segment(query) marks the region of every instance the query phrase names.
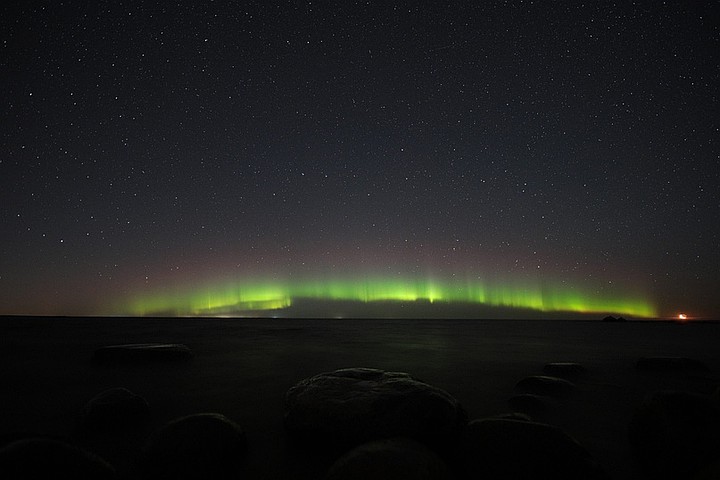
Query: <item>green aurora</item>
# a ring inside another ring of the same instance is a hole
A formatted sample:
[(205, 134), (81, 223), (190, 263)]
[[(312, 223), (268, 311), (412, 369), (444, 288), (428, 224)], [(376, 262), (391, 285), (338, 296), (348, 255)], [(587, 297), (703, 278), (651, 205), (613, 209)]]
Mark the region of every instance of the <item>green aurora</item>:
[(610, 313), (645, 318), (657, 317), (657, 311), (652, 303), (637, 295), (582, 290), (564, 285), (496, 285), (479, 281), (442, 281), (422, 279), (376, 277), (361, 279), (339, 279), (322, 281), (305, 279), (290, 281), (273, 280), (256, 282), (234, 281), (221, 284), (139, 295), (118, 308), (125, 313), (133, 315), (209, 316), (218, 315), (241, 315), (245, 312), (265, 312), (269, 314), (291, 307), (293, 303), (304, 299), (317, 301), (370, 303), (375, 302), (412, 302), (423, 301), (435, 304), (466, 304), (527, 309), (543, 312)]

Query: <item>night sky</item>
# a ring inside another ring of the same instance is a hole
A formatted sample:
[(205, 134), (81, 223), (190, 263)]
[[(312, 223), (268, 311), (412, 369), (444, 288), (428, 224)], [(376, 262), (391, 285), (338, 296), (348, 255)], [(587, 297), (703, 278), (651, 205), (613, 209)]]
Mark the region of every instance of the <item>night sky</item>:
[[(720, 114), (719, 110), (720, 35), (717, 2), (473, 2), (170, 2), (8, 2), (1, 9), (2, 127), (0, 141), (0, 314), (203, 314), (278, 307), (297, 297), (349, 300), (466, 300), (545, 309), (549, 318), (563, 308), (636, 314), (615, 305), (642, 305), (646, 316), (720, 317)], [(206, 310), (192, 305), (191, 298), (207, 299)]]

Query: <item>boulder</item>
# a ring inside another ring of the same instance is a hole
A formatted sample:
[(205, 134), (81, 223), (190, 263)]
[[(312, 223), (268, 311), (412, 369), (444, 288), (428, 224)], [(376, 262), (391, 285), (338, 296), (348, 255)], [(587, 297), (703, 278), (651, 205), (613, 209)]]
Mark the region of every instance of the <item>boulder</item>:
[(532, 394), (519, 394), (508, 399), (508, 403), (511, 408), (516, 411), (533, 416), (540, 416), (556, 408), (556, 402), (553, 398), (545, 396)]
[(548, 376), (529, 376), (519, 381), (516, 385), (517, 390), (525, 393), (555, 397), (559, 397), (567, 394), (574, 390), (575, 384), (565, 379)]
[(586, 370), (584, 366), (578, 363), (566, 362), (555, 362), (546, 364), (543, 368), (544, 372), (550, 375), (565, 378), (576, 378), (584, 374)]
[(635, 367), (640, 370), (662, 371), (683, 370), (707, 370), (707, 366), (698, 360), (682, 357), (645, 357), (638, 359)]
[(450, 478), (449, 470), (439, 456), (417, 441), (405, 438), (397, 438), (376, 441), (360, 445), (338, 459), (329, 470), (325, 480), (395, 480), (399, 479), (416, 480), (442, 480)]
[(153, 434), (145, 445), (139, 467), (140, 477), (146, 479), (171, 479), (175, 480), (188, 479), (202, 479), (206, 478), (223, 479), (238, 478), (244, 455), (247, 449), (247, 443), (244, 431), (236, 424), (221, 414), (204, 413), (182, 417), (171, 422)]
[(30, 438), (13, 442), (0, 449), (0, 478), (7, 480), (57, 478), (99, 480), (112, 479), (116, 478), (116, 473), (113, 467), (97, 456), (83, 449), (60, 441), (42, 438)]
[(374, 440), (396, 437), (407, 437), (416, 439), (432, 447), (445, 448), (454, 444), (467, 421), (467, 415), (456, 399), (445, 391), (422, 382), (405, 373), (393, 372), (364, 368), (350, 368), (317, 375), (303, 380), (291, 388), (286, 395), (285, 428), (292, 438), (307, 442), (346, 448)]
[(534, 479), (575, 480), (579, 479), (592, 480), (608, 478), (586, 450), (576, 441), (559, 428), (541, 423), (503, 419), (472, 420), (468, 425), (462, 450), (463, 464), (467, 478), (488, 479), (500, 478), (508, 480), (530, 480)]
[(186, 360), (192, 358), (192, 352), (188, 347), (182, 344), (144, 343), (140, 344), (134, 344), (114, 345), (102, 347), (96, 350), (93, 357), (95, 361), (108, 363), (111, 362), (138, 362), (172, 360)]
[(629, 426), (629, 439), (635, 455), (648, 472), (661, 478), (690, 478), (701, 469), (716, 459), (720, 450), (720, 409), (716, 401), (710, 396), (674, 391), (660, 391), (652, 394), (637, 408)]
[(84, 428), (120, 428), (137, 424), (147, 417), (149, 413), (149, 407), (147, 401), (142, 397), (125, 388), (117, 387), (103, 391), (91, 399), (84, 407), (82, 421)]

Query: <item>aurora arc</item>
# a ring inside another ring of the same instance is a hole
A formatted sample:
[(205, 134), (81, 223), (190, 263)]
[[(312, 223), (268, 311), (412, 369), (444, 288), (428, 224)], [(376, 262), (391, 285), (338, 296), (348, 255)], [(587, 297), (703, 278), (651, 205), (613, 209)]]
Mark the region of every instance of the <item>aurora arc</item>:
[(204, 316), (241, 314), (245, 312), (271, 312), (290, 307), (295, 302), (302, 299), (369, 303), (374, 302), (409, 302), (424, 301), (432, 303), (458, 303), (528, 309), (545, 312), (610, 313), (646, 318), (657, 317), (656, 308), (652, 303), (638, 295), (607, 293), (596, 290), (591, 291), (562, 285), (533, 284), (517, 285), (498, 285), (480, 281), (444, 281), (424, 279), (375, 277), (362, 279), (302, 280), (233, 281), (201, 287), (179, 289), (157, 293), (146, 293), (133, 298), (121, 307), (123, 311), (135, 315), (149, 315), (166, 314), (182, 316)]

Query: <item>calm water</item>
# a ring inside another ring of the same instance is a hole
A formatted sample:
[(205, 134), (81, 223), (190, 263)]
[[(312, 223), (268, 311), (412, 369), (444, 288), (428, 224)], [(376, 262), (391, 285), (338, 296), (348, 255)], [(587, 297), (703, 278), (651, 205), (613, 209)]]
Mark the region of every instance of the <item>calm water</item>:
[[(206, 411), (222, 412), (245, 427), (256, 448), (249, 461), (259, 478), (282, 478), (288, 470), (297, 471), (297, 466), (276, 463), (285, 448), (282, 424), (285, 391), (299, 380), (323, 371), (360, 366), (407, 372), (454, 395), (474, 418), (508, 412), (507, 402), (517, 381), (525, 376), (542, 373), (543, 364), (555, 361), (578, 361), (588, 368), (589, 374), (578, 386), (578, 392), (553, 417), (541, 419), (562, 426), (580, 441), (618, 478), (630, 478), (627, 456), (626, 428), (634, 406), (650, 391), (665, 387), (709, 393), (720, 383), (719, 323), (686, 324), (637, 322), (609, 323), (584, 321), (360, 320), (41, 318), (0, 318), (0, 378), (5, 386), (0, 392), (0, 433), (26, 431), (65, 435), (73, 430), (77, 416), (86, 401), (103, 389), (122, 385), (146, 397), (154, 412), (150, 430), (177, 416)], [(90, 361), (93, 350), (103, 345), (142, 342), (174, 342), (187, 344), (195, 354), (193, 361), (116, 367), (99, 366)], [(688, 356), (706, 362), (711, 370), (701, 375), (659, 375), (636, 371), (634, 365), (639, 356)], [(101, 453), (119, 465), (128, 460), (113, 450)], [(276, 464), (274, 473), (263, 470), (269, 464)]]
[(456, 362), (531, 361), (560, 357), (581, 360), (606, 359), (652, 355), (688, 355), (711, 362), (716, 360), (717, 343), (720, 338), (720, 323), (693, 323), (687, 324), (639, 322), (609, 323), (587, 321), (499, 320), (381, 320), (199, 319), (64, 318), (0, 318), (0, 330), (4, 346), (0, 355), (11, 358), (29, 351), (60, 348), (72, 355), (86, 354), (88, 350), (104, 344), (159, 341), (185, 343), (194, 349), (212, 354), (218, 345), (238, 356), (260, 354), (270, 363), (280, 368), (293, 357), (327, 355), (326, 360), (346, 358), (373, 362), (388, 362), (392, 365), (413, 362), (449, 367)]

